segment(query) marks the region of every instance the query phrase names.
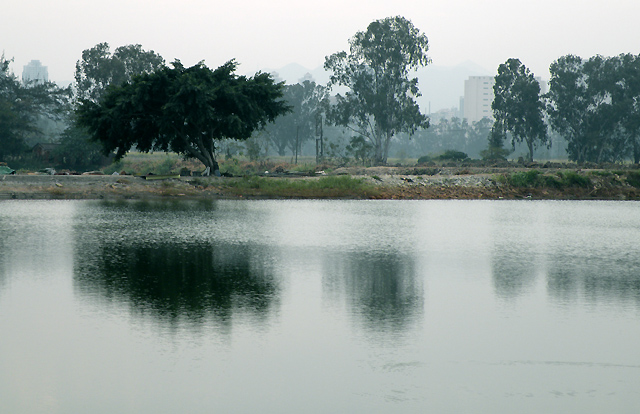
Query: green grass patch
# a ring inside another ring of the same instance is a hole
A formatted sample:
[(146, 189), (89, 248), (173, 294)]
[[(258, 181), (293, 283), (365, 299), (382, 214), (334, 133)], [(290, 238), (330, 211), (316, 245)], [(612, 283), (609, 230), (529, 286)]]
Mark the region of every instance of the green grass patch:
[(537, 170), (531, 170), (529, 171), (517, 172), (498, 177), (497, 181), (516, 188), (554, 188), (558, 189), (567, 188), (576, 188), (574, 187), (587, 188), (592, 184), (590, 178), (573, 171), (560, 171), (555, 175), (544, 174)]
[(532, 170), (528, 171), (511, 173), (506, 176), (507, 185), (508, 184), (513, 187), (535, 187), (539, 186), (540, 182), (540, 172), (537, 170)]
[(574, 171), (568, 170), (558, 172), (558, 176), (561, 178), (561, 182), (563, 186), (568, 187), (574, 187), (587, 188), (591, 186), (592, 182), (587, 176), (581, 175)]
[(599, 177), (610, 177), (614, 173), (608, 170), (595, 170), (589, 172), (589, 175)]
[(302, 198), (313, 197), (344, 197), (365, 198), (377, 195), (379, 192), (377, 188), (363, 179), (346, 176), (332, 176), (313, 179), (268, 178), (253, 176), (249, 176), (241, 178), (225, 180), (224, 187), (227, 191), (240, 195), (287, 197), (298, 197)]

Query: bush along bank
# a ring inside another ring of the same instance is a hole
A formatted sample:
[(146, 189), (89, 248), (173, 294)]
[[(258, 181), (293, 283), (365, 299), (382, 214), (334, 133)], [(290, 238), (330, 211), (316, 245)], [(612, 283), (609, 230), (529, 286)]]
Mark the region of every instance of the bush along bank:
[(554, 172), (545, 172), (535, 169), (526, 171), (509, 172), (495, 175), (494, 180), (498, 187), (511, 190), (513, 194), (525, 195), (528, 199), (533, 197), (540, 198), (587, 199), (627, 199), (636, 200), (640, 199), (640, 171), (636, 170), (562, 170)]

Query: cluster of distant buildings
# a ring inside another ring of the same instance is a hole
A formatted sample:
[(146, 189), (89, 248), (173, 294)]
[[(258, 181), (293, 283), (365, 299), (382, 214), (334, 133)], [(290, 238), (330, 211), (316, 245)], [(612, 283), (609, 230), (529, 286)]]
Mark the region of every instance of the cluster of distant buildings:
[[(431, 114), (432, 121), (437, 121), (441, 119), (450, 119), (456, 117), (462, 119), (466, 118), (469, 124), (477, 122), (484, 118), (493, 119), (493, 114), (491, 106), (494, 98), (494, 94), (493, 87), (496, 79), (492, 76), (471, 76), (465, 81), (464, 96), (460, 98), (460, 104), (458, 108), (443, 109)], [(536, 77), (541, 89), (541, 94), (547, 93), (549, 84), (540, 77)]]

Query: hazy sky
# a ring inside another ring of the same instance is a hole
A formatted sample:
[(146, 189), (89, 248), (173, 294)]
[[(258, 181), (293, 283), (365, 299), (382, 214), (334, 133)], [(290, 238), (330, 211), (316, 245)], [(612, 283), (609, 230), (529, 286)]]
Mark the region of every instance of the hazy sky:
[(469, 60), (492, 71), (509, 57), (517, 57), (537, 75), (547, 78), (550, 62), (568, 53), (588, 57), (598, 54), (609, 56), (624, 53), (640, 54), (640, 0), (597, 0), (590, 2), (582, 0), (441, 0), (437, 1), (417, 0), (324, 0), (316, 3), (288, 0), (180, 0), (60, 0), (12, 1), (0, 14), (0, 48), (7, 58), (14, 58), (13, 71), (20, 77), (23, 65), (35, 58), (48, 67), (50, 81), (72, 81), (76, 61), (80, 59), (82, 51), (102, 42), (108, 42), (113, 51), (117, 46), (140, 43), (144, 49), (156, 51), (168, 61), (178, 58), (188, 66), (202, 60), (212, 69), (235, 57), (241, 64), (240, 73), (251, 73), (262, 68), (277, 69), (295, 61), (311, 70), (322, 65), (325, 56), (348, 48), (348, 40), (355, 32), (364, 30), (371, 21), (390, 16), (401, 15), (409, 19), (429, 38), (431, 58), (436, 65), (452, 66)]

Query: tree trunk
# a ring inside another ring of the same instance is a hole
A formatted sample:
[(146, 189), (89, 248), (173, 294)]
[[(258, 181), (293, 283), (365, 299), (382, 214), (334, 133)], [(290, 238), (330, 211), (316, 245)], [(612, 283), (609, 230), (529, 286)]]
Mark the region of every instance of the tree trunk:
[(392, 137), (390, 133), (386, 132), (384, 136), (384, 141), (383, 160), (383, 165), (387, 164), (389, 148), (390, 146), (390, 142)]
[(380, 127), (377, 124), (375, 127), (375, 131), (373, 131), (374, 136), (375, 154), (374, 163), (377, 165), (386, 165), (387, 160), (386, 141), (385, 143), (386, 134), (383, 134)]

